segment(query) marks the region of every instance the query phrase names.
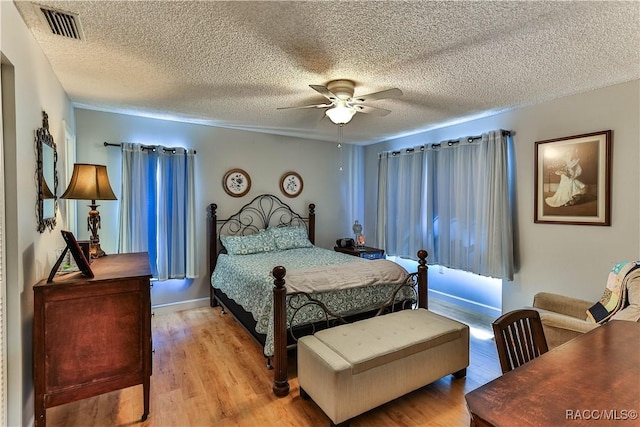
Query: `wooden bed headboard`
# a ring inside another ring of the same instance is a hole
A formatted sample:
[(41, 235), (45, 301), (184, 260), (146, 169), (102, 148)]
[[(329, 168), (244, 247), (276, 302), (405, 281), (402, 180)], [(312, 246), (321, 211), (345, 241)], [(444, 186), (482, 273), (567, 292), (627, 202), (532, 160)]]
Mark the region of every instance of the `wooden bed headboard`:
[(307, 226), (309, 240), (315, 244), (315, 204), (309, 204), (308, 216), (303, 216), (292, 210), (290, 206), (280, 200), (277, 196), (270, 194), (261, 194), (243, 206), (238, 212), (225, 219), (217, 219), (217, 204), (211, 203), (208, 208), (209, 238), (209, 272), (211, 276), (216, 265), (218, 255), (224, 250), (220, 242), (220, 235), (248, 235), (256, 233), (271, 226)]

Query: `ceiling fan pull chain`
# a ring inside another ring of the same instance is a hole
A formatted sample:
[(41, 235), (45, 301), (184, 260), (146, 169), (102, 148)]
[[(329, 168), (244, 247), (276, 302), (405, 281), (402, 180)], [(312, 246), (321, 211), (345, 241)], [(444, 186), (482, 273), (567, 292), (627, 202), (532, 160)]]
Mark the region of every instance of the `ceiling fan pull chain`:
[(338, 141), (337, 146), (339, 150), (339, 171), (343, 171), (343, 151), (342, 147), (343, 137), (343, 126), (341, 123), (338, 127)]

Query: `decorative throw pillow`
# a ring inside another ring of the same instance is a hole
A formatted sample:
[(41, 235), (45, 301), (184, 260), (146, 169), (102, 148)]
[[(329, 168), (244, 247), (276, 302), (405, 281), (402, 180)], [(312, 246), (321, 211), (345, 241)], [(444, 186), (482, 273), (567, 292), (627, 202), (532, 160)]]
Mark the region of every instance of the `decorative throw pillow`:
[(260, 231), (259, 233), (243, 236), (221, 236), (220, 239), (228, 254), (235, 255), (243, 255), (268, 252), (273, 251), (277, 249), (274, 241), (270, 234), (264, 231)]
[(272, 236), (278, 250), (285, 250), (289, 249), (313, 247), (314, 245), (309, 241), (306, 227), (302, 226), (289, 226), (285, 227), (271, 227), (267, 230)]
[(604, 293), (599, 301), (587, 310), (587, 320), (593, 323), (603, 323), (607, 321), (621, 309), (623, 308), (626, 301), (627, 282), (631, 277), (627, 275), (639, 267), (638, 263), (625, 261), (616, 264), (610, 272), (607, 281)]

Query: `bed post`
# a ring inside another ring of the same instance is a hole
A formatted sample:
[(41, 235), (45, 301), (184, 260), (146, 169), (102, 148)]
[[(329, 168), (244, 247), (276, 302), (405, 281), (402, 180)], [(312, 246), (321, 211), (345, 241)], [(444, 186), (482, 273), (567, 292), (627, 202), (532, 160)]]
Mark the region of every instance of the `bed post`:
[(288, 395), (290, 387), (288, 380), (287, 337), (286, 295), (286, 290), (284, 277), (286, 273), (285, 267), (281, 266), (276, 266), (272, 272), (274, 279), (275, 277), (273, 290), (274, 294), (274, 356), (273, 360), (274, 370), (274, 381), (272, 389), (276, 396), (281, 397)]
[(310, 205), (309, 203), (309, 223), (308, 236), (311, 243), (315, 245), (315, 204), (311, 203)]
[[(210, 203), (208, 210), (208, 214), (210, 230), (209, 253), (209, 280), (211, 280), (211, 277), (215, 268), (217, 257), (217, 242), (218, 238), (217, 233), (217, 212), (216, 214), (217, 206), (215, 203)], [(210, 298), (210, 306), (215, 308), (216, 304), (214, 293), (213, 286), (209, 282)]]
[(419, 260), (418, 262), (419, 264), (417, 268), (418, 272), (418, 307), (428, 309), (428, 268), (426, 263), (426, 259), (428, 255), (427, 251), (423, 250), (419, 250), (417, 253)]

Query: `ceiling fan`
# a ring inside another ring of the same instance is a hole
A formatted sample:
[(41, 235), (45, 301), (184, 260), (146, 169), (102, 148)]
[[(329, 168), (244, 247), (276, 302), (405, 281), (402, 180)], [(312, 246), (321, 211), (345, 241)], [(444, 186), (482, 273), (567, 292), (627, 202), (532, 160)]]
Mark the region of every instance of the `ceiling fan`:
[(389, 89), (360, 96), (354, 97), (355, 82), (348, 80), (334, 80), (327, 83), (326, 86), (318, 85), (308, 85), (312, 88), (327, 98), (331, 102), (321, 104), (291, 107), (281, 107), (277, 109), (327, 109), (325, 113), (333, 123), (340, 125), (348, 123), (357, 112), (365, 113), (380, 116), (385, 116), (392, 111), (367, 105), (368, 102), (382, 99), (395, 98), (402, 96), (403, 92), (397, 88)]

